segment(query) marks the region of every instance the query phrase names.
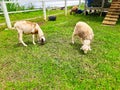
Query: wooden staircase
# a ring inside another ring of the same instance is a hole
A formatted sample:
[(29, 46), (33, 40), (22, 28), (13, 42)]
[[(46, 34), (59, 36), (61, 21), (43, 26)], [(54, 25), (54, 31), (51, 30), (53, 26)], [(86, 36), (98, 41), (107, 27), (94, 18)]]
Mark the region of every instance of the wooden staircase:
[(115, 25), (119, 18), (120, 12), (120, 0), (112, 0), (112, 2), (110, 8), (108, 10), (107, 14), (102, 23), (102, 24), (107, 25)]

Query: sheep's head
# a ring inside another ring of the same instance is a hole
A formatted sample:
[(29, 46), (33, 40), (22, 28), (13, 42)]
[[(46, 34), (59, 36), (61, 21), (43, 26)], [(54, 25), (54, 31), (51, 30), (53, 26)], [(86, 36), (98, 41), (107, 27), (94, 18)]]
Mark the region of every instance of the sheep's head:
[(37, 32), (38, 30), (38, 38), (39, 36), (38, 41), (38, 42), (42, 44), (42, 46), (45, 42), (45, 37), (42, 30), (38, 24), (36, 24), (35, 28)]
[(84, 51), (85, 55), (89, 50), (91, 50), (90, 46), (86, 45), (84, 45), (80, 48)]
[(90, 40), (84, 40), (83, 42), (83, 46), (80, 48), (84, 51), (85, 55), (90, 49), (91, 51), (90, 44)]
[(45, 43), (45, 37), (44, 36), (40, 37), (40, 40), (39, 40), (42, 45)]

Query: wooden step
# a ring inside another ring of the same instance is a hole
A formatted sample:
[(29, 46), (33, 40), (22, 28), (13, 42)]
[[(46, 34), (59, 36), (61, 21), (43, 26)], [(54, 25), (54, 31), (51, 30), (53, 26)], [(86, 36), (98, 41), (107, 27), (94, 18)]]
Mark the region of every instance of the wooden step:
[(102, 24), (109, 25), (115, 25), (116, 23), (116, 22), (104, 21), (103, 20)]
[(118, 15), (108, 15), (107, 13), (106, 17), (116, 18), (120, 18), (119, 17)]
[(110, 8), (115, 9), (120, 9), (120, 6), (110, 6)]
[(105, 17), (105, 19), (103, 20), (110, 21), (117, 21), (119, 19), (113, 18)]
[(112, 4), (120, 4), (120, 2), (112, 2)]
[(120, 4), (116, 3), (118, 4), (111, 4), (111, 6), (116, 7), (114, 6), (118, 6), (119, 8)]
[(120, 0), (112, 0), (112, 3), (115, 2), (113, 3), (120, 2)]
[(118, 6), (118, 8), (120, 4), (117, 3), (115, 4), (116, 3), (110, 5), (114, 7)]
[(111, 6), (118, 6), (119, 8), (120, 4), (120, 3), (115, 3), (113, 4), (112, 2)]
[(109, 12), (106, 14), (111, 15), (120, 15), (120, 12)]
[(119, 2), (120, 0), (112, 0), (112, 2)]
[(111, 6), (119, 6), (120, 4), (118, 3), (112, 3)]
[(120, 12), (120, 9), (115, 9), (111, 8), (107, 11), (112, 12)]
[(109, 25), (115, 25), (118, 20), (120, 13), (120, 0), (112, 0), (112, 2), (110, 8), (109, 7), (108, 12), (102, 23), (102, 24)]

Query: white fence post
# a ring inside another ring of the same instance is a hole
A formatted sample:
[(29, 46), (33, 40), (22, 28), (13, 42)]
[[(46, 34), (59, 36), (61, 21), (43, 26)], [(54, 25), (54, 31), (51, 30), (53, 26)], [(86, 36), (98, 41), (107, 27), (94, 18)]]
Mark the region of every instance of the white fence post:
[(3, 11), (6, 22), (8, 28), (12, 28), (10, 20), (7, 9), (6, 4), (4, 1), (5, 0), (2, 0), (1, 6), (2, 6)]
[(45, 2), (46, 1), (42, 0), (43, 11), (44, 17), (45, 22), (46, 20), (46, 7)]
[(79, 9), (81, 5), (81, 0), (79, 0)]
[(86, 15), (87, 9), (87, 0), (85, 0), (84, 9), (84, 15)]
[(67, 0), (65, 0), (65, 16), (67, 16)]

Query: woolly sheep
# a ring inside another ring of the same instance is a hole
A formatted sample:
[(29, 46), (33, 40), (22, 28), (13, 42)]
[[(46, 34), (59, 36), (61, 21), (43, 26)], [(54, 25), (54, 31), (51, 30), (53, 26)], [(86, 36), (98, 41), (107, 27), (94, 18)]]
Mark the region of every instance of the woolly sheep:
[(82, 43), (83, 44), (81, 48), (84, 52), (85, 53), (87, 53), (90, 49), (91, 51), (91, 47), (90, 46), (92, 39), (93, 41), (94, 35), (92, 28), (86, 23), (84, 22), (78, 22), (75, 27), (74, 30), (73, 34), (72, 35), (72, 42), (74, 45), (74, 36), (79, 36), (80, 39)]

